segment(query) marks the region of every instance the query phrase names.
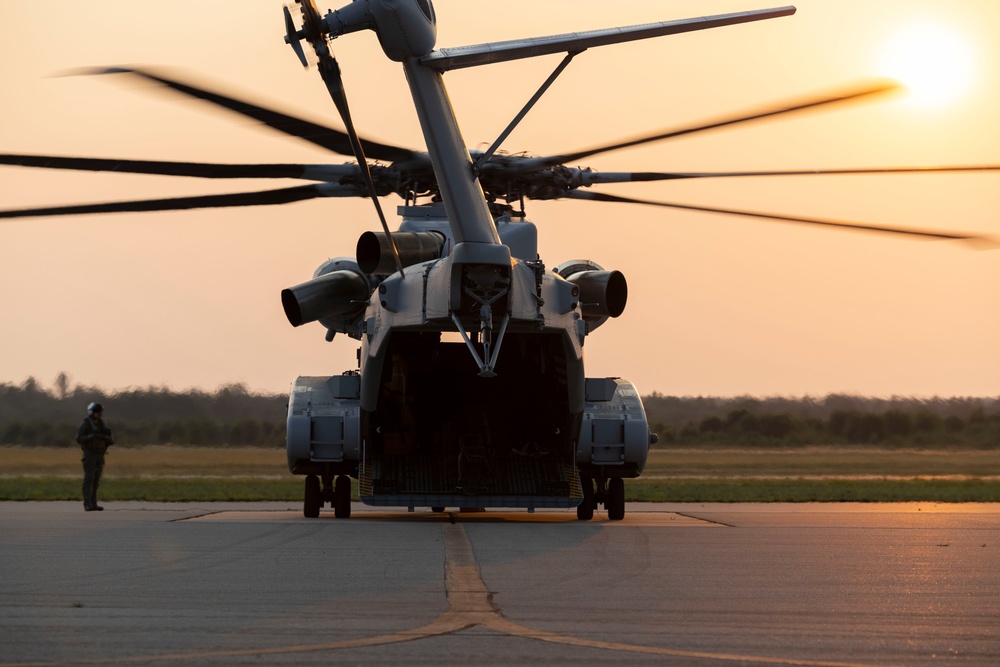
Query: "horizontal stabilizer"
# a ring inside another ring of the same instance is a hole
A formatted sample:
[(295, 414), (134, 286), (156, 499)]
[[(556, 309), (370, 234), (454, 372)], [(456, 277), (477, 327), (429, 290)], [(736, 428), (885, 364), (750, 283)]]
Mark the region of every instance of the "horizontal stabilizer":
[(594, 47), (664, 36), (791, 15), (797, 10), (792, 6), (685, 19), (543, 37), (523, 39), (435, 50), (420, 59), (421, 65), (441, 71), (450, 70), (566, 52), (578, 52)]

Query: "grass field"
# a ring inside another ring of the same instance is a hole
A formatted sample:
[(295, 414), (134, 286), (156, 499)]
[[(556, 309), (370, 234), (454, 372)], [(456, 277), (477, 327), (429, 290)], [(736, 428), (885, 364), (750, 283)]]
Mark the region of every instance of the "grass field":
[[(791, 449), (653, 449), (643, 477), (626, 482), (626, 498), (635, 501), (716, 502), (903, 501), (1000, 502), (1000, 454), (988, 451), (894, 450), (853, 447), (820, 446)], [(215, 448), (152, 446), (110, 449), (100, 496), (106, 500), (202, 501), (302, 500), (303, 481), (288, 473), (282, 448)], [(30, 447), (0, 447), (0, 500), (79, 500), (81, 467), (79, 449)]]
[(718, 448), (658, 449), (651, 451), (643, 476), (647, 478), (662, 476), (672, 477), (709, 476), (729, 477), (742, 476), (754, 477), (767, 476), (787, 477), (802, 476), (893, 477), (966, 476), (985, 478), (1000, 476), (1000, 452), (993, 450), (942, 450), (887, 449), (853, 446), (810, 446), (797, 448), (751, 449)]

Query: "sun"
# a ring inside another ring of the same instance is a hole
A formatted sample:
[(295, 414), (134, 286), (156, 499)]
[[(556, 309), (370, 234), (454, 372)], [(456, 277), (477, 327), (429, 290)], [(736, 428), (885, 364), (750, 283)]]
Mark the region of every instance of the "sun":
[(908, 101), (921, 107), (938, 107), (953, 102), (969, 89), (973, 79), (974, 61), (971, 49), (967, 41), (956, 32), (943, 25), (927, 23), (905, 27), (893, 35), (884, 48), (881, 65), (882, 73), (903, 83), (909, 90)]

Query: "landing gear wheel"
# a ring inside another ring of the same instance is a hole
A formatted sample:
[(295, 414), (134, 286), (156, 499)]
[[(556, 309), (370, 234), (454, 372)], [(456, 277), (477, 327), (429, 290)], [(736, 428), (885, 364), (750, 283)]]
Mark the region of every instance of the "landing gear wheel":
[(305, 480), (304, 509), (304, 516), (307, 518), (318, 518), (322, 504), (322, 496), (319, 478), (314, 475), (308, 475)]
[(624, 484), (623, 479), (618, 477), (614, 477), (608, 480), (608, 486), (607, 497), (605, 504), (609, 520), (618, 521), (623, 519), (625, 513)]
[(596, 505), (593, 480), (586, 478), (581, 479), (583, 490), (583, 499), (577, 507), (577, 519), (583, 521), (587, 521), (592, 520)]
[(334, 502), (335, 518), (349, 518), (351, 515), (351, 482), (349, 477), (345, 475), (341, 475), (336, 478), (334, 493)]

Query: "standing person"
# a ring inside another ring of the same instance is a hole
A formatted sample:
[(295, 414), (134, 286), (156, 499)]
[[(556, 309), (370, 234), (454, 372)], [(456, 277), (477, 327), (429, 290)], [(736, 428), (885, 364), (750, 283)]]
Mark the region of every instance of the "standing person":
[(105, 509), (97, 504), (97, 495), (103, 469), (106, 450), (109, 445), (113, 444), (111, 429), (102, 419), (103, 409), (101, 404), (95, 402), (88, 405), (88, 417), (84, 419), (78, 430), (76, 440), (83, 450), (83, 456), (82, 460), (84, 473), (82, 491), (85, 511), (101, 511)]

